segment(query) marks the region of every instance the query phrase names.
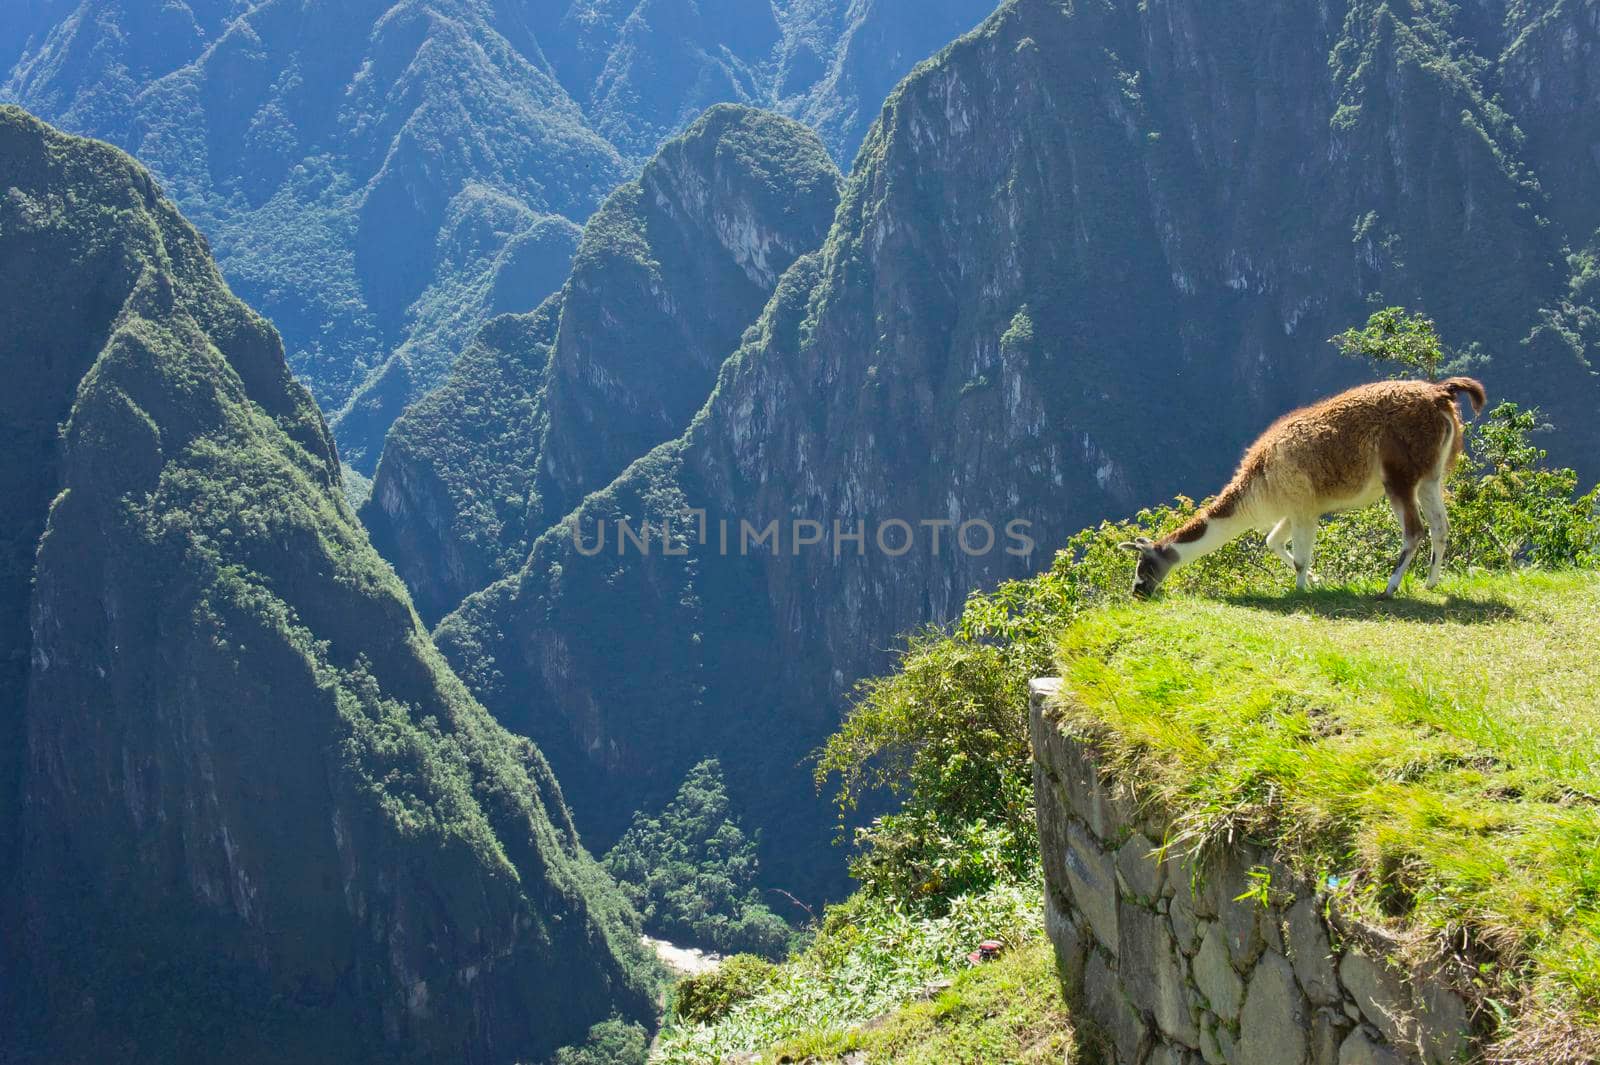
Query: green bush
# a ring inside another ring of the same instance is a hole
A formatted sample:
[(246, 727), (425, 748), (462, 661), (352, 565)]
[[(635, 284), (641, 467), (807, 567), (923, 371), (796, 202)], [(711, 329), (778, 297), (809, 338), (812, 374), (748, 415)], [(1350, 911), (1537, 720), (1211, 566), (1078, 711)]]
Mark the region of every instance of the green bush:
[(1524, 411), (1509, 402), (1494, 408), (1473, 434), (1470, 454), (1451, 483), (1452, 556), (1458, 566), (1476, 565), (1488, 568), (1506, 568), (1521, 564), (1552, 568), (1568, 565), (1593, 565), (1600, 556), (1600, 487), (1576, 498), (1577, 476), (1571, 469), (1550, 469), (1544, 464), (1548, 454), (1530, 439), (1539, 426), (1538, 411)]
[(739, 954), (728, 958), (716, 969), (686, 978), (678, 983), (673, 993), (672, 1014), (677, 1022), (705, 1024), (713, 1023), (724, 1016), (736, 1005), (754, 996), (770, 982), (775, 969), (772, 963), (755, 955)]
[(648, 1055), (647, 1033), (642, 1026), (619, 1018), (614, 1018), (592, 1026), (583, 1045), (572, 1047), (565, 1047), (558, 1051), (551, 1065), (644, 1065)]

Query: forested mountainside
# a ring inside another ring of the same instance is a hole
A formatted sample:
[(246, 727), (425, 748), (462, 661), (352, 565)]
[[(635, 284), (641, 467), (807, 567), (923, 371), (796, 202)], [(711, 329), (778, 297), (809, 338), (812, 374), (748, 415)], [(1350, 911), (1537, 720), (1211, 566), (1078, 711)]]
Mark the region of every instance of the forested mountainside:
[[(1426, 309), (1451, 344), (1493, 357), (1476, 369), (1494, 396), (1542, 407), (1562, 430), (1547, 441), (1555, 458), (1595, 477), (1597, 380), (1587, 360), (1599, 328), (1594, 206), (1582, 194), (1597, 179), (1594, 90), (1600, 5), (1204, 2), (1070, 4), (1014, 0), (896, 90), (862, 149), (827, 244), (791, 267), (685, 434), (653, 451), (537, 540), (522, 571), (471, 597), (435, 631), (443, 650), (497, 718), (548, 752), (591, 846), (606, 848), (638, 807), (656, 808), (701, 758), (720, 758), (734, 802), (760, 830), (769, 881), (796, 890), (828, 880), (829, 816), (802, 763), (833, 723), (853, 679), (883, 667), (895, 634), (953, 615), (970, 589), (1037, 569), (1071, 530), (1177, 492), (1202, 495), (1219, 487), (1247, 441), (1285, 408), (1354, 381), (1363, 372), (1325, 339), (1391, 302)], [(683, 556), (618, 547), (617, 524), (671, 519)], [(778, 547), (741, 538), (741, 524), (780, 523)], [(1036, 550), (1005, 531), (1021, 520)]]
[(521, 567), (533, 538), (564, 515), (588, 492), (604, 487), (636, 457), (682, 432), (711, 389), (720, 366), (794, 259), (821, 246), (837, 208), (840, 177), (817, 135), (794, 121), (739, 105), (718, 105), (661, 151), (640, 176), (611, 195), (587, 225), (567, 284), (538, 311), (492, 321), (458, 362), (447, 382), (406, 412), (390, 434), (363, 517), (376, 545), (409, 584), (423, 618), (435, 621), (469, 594)]
[(992, 0), (780, 0), (772, 4), (735, 0), (370, 0), (318, 5), (291, 0), (12, 0), (0, 29), (0, 101), (14, 102), (69, 131), (107, 139), (137, 156), (207, 237), (230, 284), (283, 332), (292, 367), (330, 416), (345, 463), (370, 475), (386, 432), (405, 405), (438, 383), (479, 326), (495, 313), (530, 311), (563, 282), (581, 222), (662, 143), (717, 101), (756, 103), (788, 111), (816, 125), (839, 160), (849, 160), (889, 88), (918, 61), (989, 14)]
[(333, 444), (309, 393), (290, 376), (276, 332), (227, 290), (202, 240), (134, 162), (113, 147), (60, 134), (12, 106), (0, 111), (0, 467), (0, 723), (3, 727), (0, 1031), (7, 1061), (494, 1062), (541, 1059), (616, 1014), (648, 1021), (654, 1013), (654, 966), (640, 954), (637, 917), (579, 842), (560, 790), (538, 750), (496, 724), (438, 657), (399, 583), (377, 555), (341, 494)]

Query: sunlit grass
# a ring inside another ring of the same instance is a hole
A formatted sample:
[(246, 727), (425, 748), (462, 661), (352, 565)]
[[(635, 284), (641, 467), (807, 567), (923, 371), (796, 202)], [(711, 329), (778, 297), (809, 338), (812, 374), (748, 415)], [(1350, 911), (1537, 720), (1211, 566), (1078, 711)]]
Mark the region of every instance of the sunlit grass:
[(1405, 931), (1412, 943), (1449, 943), (1478, 964), (1485, 1003), (1521, 1018), (1556, 1015), (1583, 1029), (1600, 1029), (1600, 667), (1600, 578), (1591, 572), (1455, 578), (1432, 594), (1415, 587), (1399, 602), (1379, 602), (1365, 589), (1221, 600), (1175, 597), (1088, 613), (1068, 629), (1058, 646), (1069, 722), (1098, 736), (1116, 761), (1166, 809), (1176, 812), (1179, 842), (1197, 846), (1238, 828), (1277, 848), (1312, 877), (1339, 876), (1346, 907)]
[(874, 1024), (842, 1031), (834, 1030), (799, 1037), (770, 1050), (762, 1060), (827, 1063), (844, 1059), (898, 1065), (1062, 1065), (1074, 1045), (1050, 942), (1040, 938), (992, 963), (971, 968), (956, 977), (951, 986), (930, 999), (914, 1002)]
[(921, 916), (892, 903), (860, 894), (831, 911), (812, 945), (775, 969), (768, 986), (713, 1024), (669, 1024), (651, 1054), (653, 1065), (685, 1065), (721, 1061), (732, 1055), (759, 1053), (763, 1062), (785, 1060), (785, 1052), (770, 1049), (793, 1039), (805, 1042), (809, 1054), (846, 1045), (859, 1025), (895, 1012), (935, 981), (953, 977), (967, 967), (966, 956), (982, 939), (996, 938), (1016, 948), (1043, 940), (1039, 884), (1002, 883), (984, 893), (955, 899), (946, 917)]

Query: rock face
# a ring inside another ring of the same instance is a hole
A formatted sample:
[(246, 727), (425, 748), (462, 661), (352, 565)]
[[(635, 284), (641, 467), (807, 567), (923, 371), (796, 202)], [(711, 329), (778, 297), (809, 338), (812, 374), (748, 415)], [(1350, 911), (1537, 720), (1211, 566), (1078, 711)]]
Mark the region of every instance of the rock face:
[(85, 4), (13, 0), (0, 27), (0, 101), (15, 102), (72, 132), (105, 138), (139, 157), (208, 237), (231, 284), (284, 331), (291, 365), (328, 412), (345, 462), (370, 475), (388, 428), (406, 405), (437, 385), (480, 325), (498, 311), (529, 312), (562, 283), (580, 224), (668, 138), (717, 102), (753, 102), (813, 118), (842, 160), (853, 154), (888, 89), (918, 61), (989, 14), (992, 0), (940, 0), (904, 17), (904, 0), (791, 0), (773, 5), (735, 0), (537, 0), (513, 5), (462, 0), (362, 0), (328, 5), (286, 0), (106, 0)]
[(712, 389), (719, 367), (796, 257), (820, 246), (837, 208), (839, 176), (819, 138), (798, 123), (746, 107), (719, 104), (663, 149), (639, 176), (609, 197), (588, 225), (562, 292), (533, 315), (497, 320), (484, 330), (444, 385), (401, 419), (391, 435), (362, 516), (377, 545), (409, 584), (424, 618), (435, 620), (471, 593), (521, 567), (532, 540), (590, 491), (604, 487), (635, 458), (683, 431)]
[[(1587, 294), (1600, 274), (1562, 249), (1589, 239), (1540, 217), (1553, 201), (1529, 183), (1539, 171), (1492, 94), (1501, 40), (1528, 11), (1500, 7), (1479, 39), (1466, 18), (1382, 4), (1077, 4), (1016, 0), (900, 85), (861, 151), (828, 242), (789, 270), (683, 437), (652, 452), (536, 542), (523, 570), (466, 601), (438, 630), (447, 653), (499, 719), (534, 736), (554, 761), (587, 833), (602, 845), (702, 757), (721, 758), (736, 804), (766, 808), (764, 868), (791, 890), (826, 856), (832, 821), (800, 762), (833, 726), (855, 678), (885, 668), (898, 634), (954, 616), (969, 590), (1030, 572), (1079, 527), (1181, 491), (1200, 496), (1221, 486), (1245, 444), (1285, 409), (1354, 382), (1364, 371), (1324, 342), (1382, 301), (1425, 307), (1451, 343), (1481, 342), (1497, 359), (1479, 371), (1495, 396), (1543, 405), (1561, 430), (1550, 450), (1594, 478), (1600, 387), (1581, 357), (1598, 317)], [(619, 553), (616, 522), (673, 521), (685, 555)], [(592, 550), (603, 521), (611, 539), (596, 555), (578, 551), (572, 526)], [(781, 545), (740, 536), (746, 521), (757, 534), (777, 522)], [(1594, 165), (1570, 145), (1561, 166)]]
[(652, 978), (626, 907), (578, 841), (554, 777), (537, 749), (497, 727), (438, 658), (398, 582), (373, 551), (341, 494), (332, 442), (309, 394), (290, 377), (276, 333), (225, 288), (201, 238), (156, 191), (150, 176), (115, 148), (62, 135), (11, 107), (0, 108), (0, 372), (11, 385), (1, 391), (0, 518), (0, 720), (5, 726), (3, 933), (2, 1017), (10, 1061), (508, 1061), (541, 1058), (616, 1012), (643, 1019), (653, 1014)]
[[(1112, 1065), (1166, 1061), (1222, 1065), (1441, 1065), (1462, 1060), (1475, 1046), (1463, 1000), (1436, 976), (1393, 969), (1381, 935), (1339, 919), (1338, 935), (1331, 938), (1325, 898), (1265, 854), (1246, 844), (1199, 869), (1184, 855), (1168, 855), (1158, 895), (1132, 891), (1128, 882), (1107, 883), (1064, 874), (1092, 847), (1105, 861), (1123, 838), (1164, 839), (1163, 813), (1137, 807), (1123, 786), (1100, 775), (1093, 745), (1063, 730), (1053, 711), (1060, 683), (1051, 679), (1033, 682), (1030, 722), (1035, 758), (1035, 790), (1046, 881), (1047, 924), (1067, 993)], [(1254, 873), (1270, 876), (1265, 900), (1244, 896)], [(1110, 913), (1122, 934), (1106, 939)], [(1255, 945), (1243, 953), (1234, 948), (1240, 941)]]

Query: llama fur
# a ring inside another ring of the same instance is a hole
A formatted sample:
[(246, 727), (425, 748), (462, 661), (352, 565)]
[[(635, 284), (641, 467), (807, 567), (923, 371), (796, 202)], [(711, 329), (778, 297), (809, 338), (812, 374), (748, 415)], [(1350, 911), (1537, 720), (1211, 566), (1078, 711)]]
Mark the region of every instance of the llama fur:
[(1133, 591), (1140, 597), (1151, 595), (1172, 569), (1199, 559), (1252, 529), (1266, 533), (1268, 548), (1293, 569), (1299, 589), (1307, 588), (1318, 525), (1323, 515), (1361, 508), (1387, 495), (1403, 533), (1403, 550), (1383, 595), (1394, 596), (1426, 533), (1431, 534), (1432, 556), (1426, 587), (1433, 588), (1439, 580), (1449, 533), (1442, 483), (1463, 450), (1463, 425), (1457, 405), (1458, 396), (1467, 394), (1476, 414), (1487, 403), (1483, 385), (1472, 378), (1454, 377), (1442, 382), (1388, 381), (1363, 385), (1282, 416), (1248, 448), (1233, 478), (1201, 512), (1159, 542), (1143, 538), (1121, 545), (1140, 556)]

